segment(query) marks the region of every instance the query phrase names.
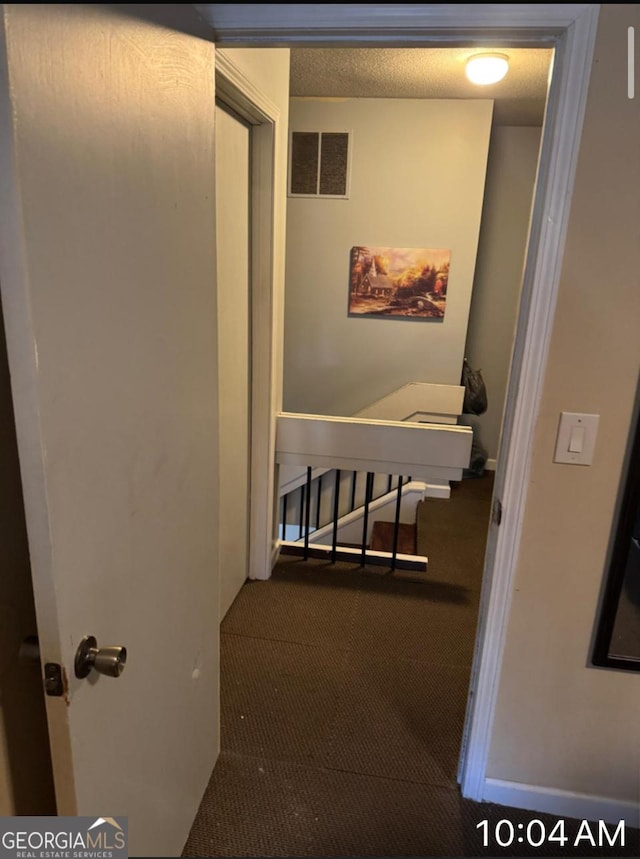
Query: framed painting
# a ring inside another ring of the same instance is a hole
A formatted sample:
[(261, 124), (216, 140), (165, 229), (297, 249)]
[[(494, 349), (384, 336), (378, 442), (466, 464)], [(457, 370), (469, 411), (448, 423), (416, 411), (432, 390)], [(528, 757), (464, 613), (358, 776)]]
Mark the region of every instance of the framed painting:
[(349, 316), (395, 317), (428, 320), (443, 320), (446, 308), (451, 251), (443, 249), (426, 249), (353, 246), (350, 255)]

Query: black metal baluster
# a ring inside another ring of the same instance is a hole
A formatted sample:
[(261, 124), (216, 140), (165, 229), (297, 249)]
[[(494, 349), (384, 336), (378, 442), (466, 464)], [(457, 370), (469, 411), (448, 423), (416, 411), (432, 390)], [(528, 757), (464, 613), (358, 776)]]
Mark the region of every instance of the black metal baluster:
[(399, 535), (400, 514), (401, 508), (403, 482), (401, 476), (398, 481), (396, 504), (394, 525), (393, 542), (391, 567), (392, 573), (396, 568), (396, 563)]
[(388, 478), (387, 489), (387, 493), (391, 492), (392, 488), (393, 479), (393, 475), (389, 475)]
[(369, 512), (369, 502), (370, 504), (374, 476), (372, 472), (367, 472), (365, 493), (364, 516), (363, 528), (362, 547), (361, 566), (364, 567), (366, 563), (367, 539)]
[(310, 512), (311, 500), (311, 490), (312, 468), (310, 465), (307, 469), (307, 478), (305, 498), (305, 525), (304, 550), (303, 559), (308, 561), (309, 549)]
[(286, 493), (283, 497), (282, 508), (282, 540), (286, 540), (286, 535), (287, 513), (287, 499), (288, 497)]
[(335, 565), (337, 556), (337, 537), (338, 527), (339, 505), (339, 496), (341, 473), (340, 469), (336, 471), (333, 505), (333, 525), (332, 544), (331, 563)]
[(351, 493), (350, 504), (350, 512), (352, 512), (355, 508), (356, 487), (357, 477), (357, 472), (353, 470), (352, 475)]
[(315, 527), (317, 531), (320, 527), (320, 514), (321, 502), (322, 480), (322, 476), (320, 476), (317, 481), (317, 487), (316, 510), (316, 518)]
[(305, 504), (305, 485), (300, 486), (300, 500), (299, 523), (299, 535), (298, 540), (302, 539), (303, 533), (303, 512)]

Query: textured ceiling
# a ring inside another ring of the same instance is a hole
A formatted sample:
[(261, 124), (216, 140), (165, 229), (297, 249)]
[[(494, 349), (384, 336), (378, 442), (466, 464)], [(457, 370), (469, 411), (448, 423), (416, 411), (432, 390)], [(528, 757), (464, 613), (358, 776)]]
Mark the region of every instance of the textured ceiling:
[(510, 66), (508, 75), (500, 83), (480, 87), (470, 83), (464, 73), (465, 62), (470, 56), (486, 51), (467, 47), (461, 48), (297, 48), (291, 49), (291, 96), (310, 97), (394, 98), (487, 98), (495, 100), (494, 123), (501, 125), (542, 125), (553, 51), (549, 49), (499, 48), (499, 52), (509, 56)]

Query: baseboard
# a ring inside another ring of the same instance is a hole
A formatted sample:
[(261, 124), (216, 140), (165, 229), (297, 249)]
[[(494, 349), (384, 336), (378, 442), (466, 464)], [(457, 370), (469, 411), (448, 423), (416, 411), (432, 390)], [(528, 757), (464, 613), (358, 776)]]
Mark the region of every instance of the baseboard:
[(496, 459), (487, 459), (486, 463), (485, 464), (485, 470), (490, 471), (496, 471), (497, 461)]
[(426, 483), (425, 498), (429, 498), (450, 499), (451, 493), (451, 487), (449, 482), (446, 482), (446, 484)]
[(524, 809), (532, 811), (549, 813), (562, 817), (594, 821), (602, 820), (615, 825), (623, 819), (628, 827), (638, 828), (640, 821), (640, 806), (632, 802), (538, 786), (487, 778), (482, 793), (482, 800), (506, 806)]
[(276, 539), (272, 547), (271, 564), (271, 569), (269, 572), (269, 577), (271, 574), (271, 572), (277, 563), (279, 559), (281, 552), (282, 541), (280, 539)]

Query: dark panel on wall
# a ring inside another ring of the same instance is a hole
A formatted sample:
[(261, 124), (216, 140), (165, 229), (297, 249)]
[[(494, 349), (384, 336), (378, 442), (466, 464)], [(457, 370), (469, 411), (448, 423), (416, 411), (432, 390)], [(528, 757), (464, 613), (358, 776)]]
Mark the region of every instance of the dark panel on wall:
[(315, 132), (294, 132), (291, 137), (291, 169), (290, 194), (317, 194), (317, 180), (319, 161), (319, 134)]
[(348, 133), (323, 133), (321, 149), (320, 195), (326, 195), (345, 196), (347, 187), (348, 145)]

